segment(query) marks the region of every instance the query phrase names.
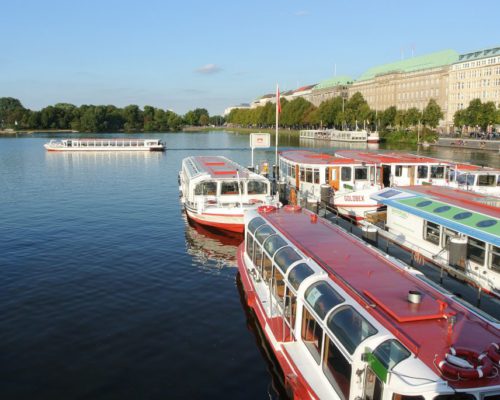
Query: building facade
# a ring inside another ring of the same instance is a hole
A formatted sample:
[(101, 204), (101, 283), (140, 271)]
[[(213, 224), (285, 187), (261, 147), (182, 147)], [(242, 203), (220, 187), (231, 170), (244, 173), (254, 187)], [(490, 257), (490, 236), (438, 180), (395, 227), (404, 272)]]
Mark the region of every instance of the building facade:
[(449, 77), (449, 105), (447, 119), (448, 122), (453, 123), (453, 117), (456, 111), (467, 108), (471, 100), (475, 99), (479, 99), (483, 102), (494, 102), (496, 107), (500, 108), (500, 47), (499, 47), (459, 55), (458, 61), (451, 66)]

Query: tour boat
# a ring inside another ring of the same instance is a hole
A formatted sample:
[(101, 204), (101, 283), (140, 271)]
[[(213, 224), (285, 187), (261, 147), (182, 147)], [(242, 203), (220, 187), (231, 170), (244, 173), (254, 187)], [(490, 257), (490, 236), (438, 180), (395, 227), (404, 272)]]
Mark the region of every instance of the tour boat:
[[(447, 270), (449, 274), (454, 275), (500, 298), (500, 198), (447, 187), (427, 186), (410, 186), (406, 187), (387, 188), (372, 195), (372, 199), (387, 207), (386, 213), (381, 213), (379, 218), (374, 218), (383, 224), (378, 226), (380, 233), (397, 244), (414, 252), (417, 256)], [(368, 220), (372, 220), (371, 216), (367, 214)]]
[(272, 201), (270, 181), (262, 175), (257, 174), (222, 156), (193, 156), (183, 159), (182, 168), (179, 174), (179, 181), (182, 201), (187, 215), (190, 219), (202, 225), (229, 231), (242, 233), (244, 229), (244, 212), (262, 205), (270, 205)]
[(314, 130), (300, 130), (300, 138), (323, 140), (333, 141), (354, 142), (375, 143), (379, 143), (379, 136), (377, 131), (371, 132), (364, 129), (360, 130), (348, 130), (348, 131), (333, 129), (318, 129)]
[(326, 203), (333, 206), (343, 215), (356, 220), (362, 220), (366, 212), (376, 210), (380, 205), (371, 199), (370, 195), (381, 188), (376, 179), (376, 165), (347, 158), (343, 158), (332, 155), (303, 150), (282, 151), (279, 156), (280, 168), (280, 180), (286, 184), (286, 197), (289, 202), (303, 205), (308, 202), (317, 202), (321, 200), (321, 188), (331, 189)]
[(280, 209), (262, 208), (248, 212), (245, 217), (246, 230), (244, 243), (239, 246), (237, 258), (239, 275), (248, 305), (253, 312), (279, 365), (290, 398), (302, 399), (383, 400), (494, 400), (500, 399), (500, 338), (498, 321), (490, 320), (476, 309), (463, 303), (453, 295), (431, 284), (421, 273), (390, 257), (309, 211), (296, 206), (285, 206)]
[(165, 146), (161, 140), (155, 139), (123, 138), (77, 138), (75, 139), (67, 139), (57, 140), (53, 139), (48, 143), (44, 144), (44, 147), (49, 151), (104, 151), (165, 151)]

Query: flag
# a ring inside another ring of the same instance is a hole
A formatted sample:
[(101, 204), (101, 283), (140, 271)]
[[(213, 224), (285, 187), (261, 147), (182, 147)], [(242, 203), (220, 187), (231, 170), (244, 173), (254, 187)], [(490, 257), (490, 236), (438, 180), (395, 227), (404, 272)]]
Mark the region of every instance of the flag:
[(281, 113), (281, 109), (280, 96), (279, 87), (277, 84), (276, 101), (276, 109), (278, 114)]

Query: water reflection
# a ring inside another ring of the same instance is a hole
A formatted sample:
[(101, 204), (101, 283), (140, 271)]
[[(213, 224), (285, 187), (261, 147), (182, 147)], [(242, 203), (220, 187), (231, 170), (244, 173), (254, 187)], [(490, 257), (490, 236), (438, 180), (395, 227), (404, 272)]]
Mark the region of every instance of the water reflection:
[(235, 234), (228, 232), (223, 234), (217, 231), (209, 229), (192, 221), (188, 220), (184, 213), (185, 227), (185, 233), (187, 253), (191, 255), (196, 262), (204, 269), (217, 270), (227, 267), (236, 267), (236, 253), (238, 245), (242, 242), (243, 238), (242, 234)]
[(139, 151), (119, 151), (115, 152), (111, 151), (95, 151), (73, 152), (53, 152), (47, 151), (45, 154), (45, 158), (48, 165), (53, 164), (79, 165), (81, 163), (87, 164), (101, 165), (104, 163), (108, 163), (119, 164), (123, 163), (127, 164), (131, 161), (145, 161), (149, 162), (153, 160), (158, 160), (165, 155), (161, 152)]

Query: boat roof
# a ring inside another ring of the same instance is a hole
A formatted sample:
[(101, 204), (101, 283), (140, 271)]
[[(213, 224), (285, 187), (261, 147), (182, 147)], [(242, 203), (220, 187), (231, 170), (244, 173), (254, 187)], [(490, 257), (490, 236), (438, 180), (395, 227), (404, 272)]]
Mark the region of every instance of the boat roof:
[(190, 171), (192, 177), (204, 174), (215, 180), (228, 179), (239, 179), (243, 180), (250, 179), (268, 180), (266, 178), (258, 174), (252, 172), (233, 161), (223, 156), (193, 156), (184, 159), (183, 162), (188, 164), (191, 170)]
[(337, 157), (334, 155), (326, 153), (321, 153), (305, 150), (289, 150), (280, 152), (280, 157), (293, 162), (301, 164), (325, 165), (329, 165), (333, 164), (338, 165), (343, 165), (352, 164), (361, 165), (362, 161), (357, 160), (349, 158), (345, 158)]
[[(481, 353), (487, 349), (492, 342), (499, 342), (500, 336), (497, 328), (452, 298), (439, 291), (410, 272), (392, 262), (384, 255), (326, 220), (311, 218), (312, 213), (306, 210), (291, 212), (283, 208), (272, 212), (259, 214), (291, 241), (306, 257), (310, 257), (328, 274), (331, 279), (343, 289), (369, 313), (396, 336), (409, 349), (431, 369), (440, 375), (439, 371), (434, 364), (436, 355), (444, 356), (452, 345)], [(496, 386), (500, 384), (500, 374), (488, 379), (448, 381), (455, 388)], [(407, 301), (409, 290), (418, 290), (422, 295), (422, 301), (417, 307)], [(448, 322), (450, 316), (456, 317), (453, 327)]]
[(428, 163), (437, 164), (449, 164), (449, 162), (434, 158), (417, 155), (409, 153), (386, 152), (382, 153), (369, 152), (357, 150), (340, 150), (335, 152), (336, 155), (361, 161), (380, 164), (380, 163), (387, 164), (424, 164)]
[(483, 241), (500, 246), (500, 198), (443, 186), (421, 185), (423, 186), (414, 186), (387, 188), (372, 195), (371, 198), (382, 204), (401, 210)]

